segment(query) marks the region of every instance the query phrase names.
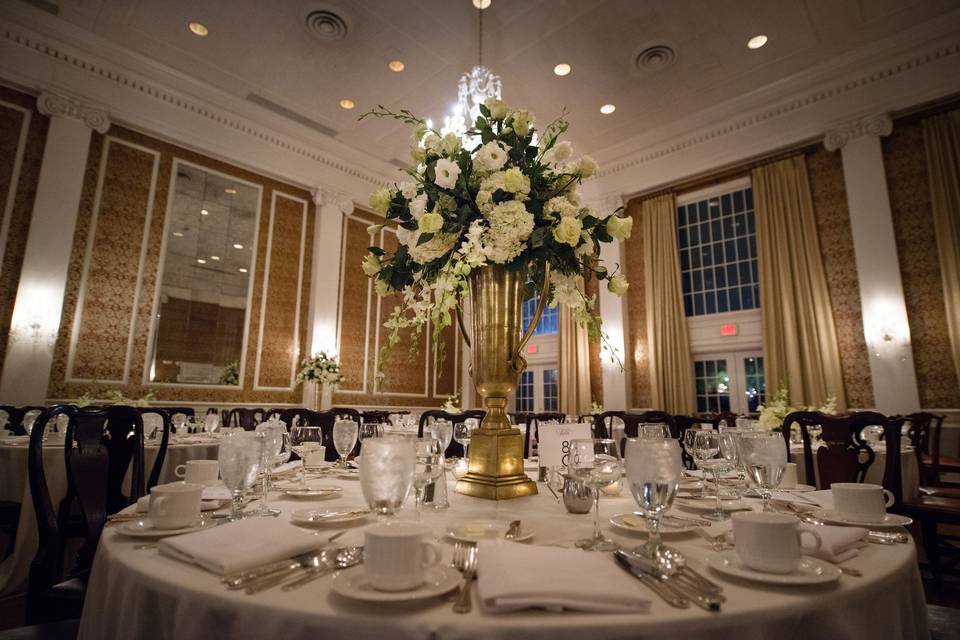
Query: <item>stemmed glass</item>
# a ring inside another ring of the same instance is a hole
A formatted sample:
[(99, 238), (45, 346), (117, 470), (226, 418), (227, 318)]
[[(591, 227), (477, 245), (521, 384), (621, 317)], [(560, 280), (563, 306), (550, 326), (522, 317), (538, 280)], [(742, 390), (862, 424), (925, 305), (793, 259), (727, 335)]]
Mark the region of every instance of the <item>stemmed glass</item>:
[(276, 459), (282, 452), (286, 430), (281, 422), (269, 421), (257, 425), (255, 432), (263, 437), (263, 445), (261, 453), (262, 486), (261, 490), (262, 496), (260, 507), (257, 512), (257, 516), (277, 516), (282, 512), (278, 509), (270, 508), (268, 502), (268, 494), (272, 484), (272, 469)]
[(353, 450), (356, 445), (359, 431), (358, 424), (352, 420), (337, 420), (334, 425), (333, 432), (334, 445), (340, 457), (339, 467), (343, 469), (347, 468), (347, 457)]
[(383, 428), (381, 424), (377, 423), (367, 423), (365, 422), (358, 427), (358, 436), (361, 443), (364, 443), (367, 439), (383, 436)]
[(301, 470), (301, 485), (303, 489), (307, 489), (306, 478), (306, 458), (309, 451), (319, 449), (322, 445), (323, 439), (321, 427), (317, 426), (300, 425), (296, 425), (291, 428), (289, 437), (290, 447), (301, 459), (303, 463)]
[(414, 441), (416, 450), (414, 480), (417, 520), (421, 519), (421, 510), (426, 488), (441, 476), (443, 469), (443, 460), (440, 442), (433, 438), (419, 438)]
[(453, 439), (458, 443), (462, 445), (464, 449), (464, 459), (469, 461), (469, 446), (472, 436), (473, 426), (469, 423), (463, 422), (465, 423), (456, 423), (453, 428)]
[[(706, 439), (701, 439), (702, 434), (716, 433), (712, 430), (699, 430), (693, 431), (691, 448), (687, 452), (693, 456), (694, 464), (702, 471), (701, 499), (707, 499), (706, 491), (707, 469), (711, 463), (704, 464), (705, 461), (711, 459), (719, 453), (719, 442), (712, 438)], [(688, 430), (685, 434), (685, 438), (692, 431)]]
[(616, 440), (610, 439), (583, 439), (571, 441), (568, 468), (570, 476), (594, 491), (594, 529), (592, 537), (576, 540), (576, 546), (585, 550), (602, 551), (611, 551), (618, 548), (617, 544), (603, 536), (599, 523), (599, 506), (600, 490), (614, 482), (619, 481), (622, 476), (622, 465)]
[(787, 450), (782, 435), (777, 432), (754, 431), (741, 434), (740, 439), (740, 451), (743, 463), (749, 476), (758, 486), (763, 502), (763, 511), (771, 511), (769, 504), (773, 490), (779, 485), (787, 462)]
[(660, 423), (643, 423), (639, 425), (639, 437), (645, 439), (659, 439), (670, 438), (671, 434), (668, 425)]
[(648, 541), (639, 551), (654, 558), (661, 547), (660, 522), (661, 515), (670, 508), (675, 498), (682, 468), (679, 443), (675, 439), (652, 440), (629, 439), (626, 444), (625, 455), (626, 474), (631, 492), (641, 511), (638, 515), (645, 517), (648, 523)]
[(360, 466), (360, 480), (363, 496), (371, 510), (377, 513), (379, 521), (385, 521), (387, 517), (395, 516), (401, 510), (413, 481), (416, 463), (416, 448), (413, 440), (405, 437), (390, 436), (371, 439), (365, 444)]
[(434, 438), (440, 442), (443, 452), (445, 453), (450, 444), (453, 437), (453, 425), (449, 420), (443, 419), (438, 419), (427, 427), (428, 431)]
[(248, 432), (230, 433), (219, 445), (218, 459), (221, 477), (225, 485), (232, 492), (232, 507), (229, 520), (234, 521), (245, 517), (242, 511), (244, 493), (253, 485), (261, 468), (262, 452), (264, 445), (264, 439), (263, 434)]
[(731, 466), (727, 458), (721, 455), (723, 437), (721, 433), (711, 430), (703, 430), (696, 434), (695, 445), (695, 451), (698, 455), (699, 465), (706, 473), (707, 469), (712, 472), (715, 486), (716, 500), (714, 512), (705, 515), (705, 517), (712, 520), (721, 521), (728, 518), (722, 508), (720, 478), (720, 473), (729, 470)]
[(204, 431), (209, 434), (215, 432), (219, 428), (220, 424), (220, 420), (219, 416), (215, 413), (208, 413), (205, 417), (203, 427)]
[(187, 421), (187, 416), (182, 413), (174, 413), (171, 419), (172, 424), (176, 432), (183, 434), (182, 430)]

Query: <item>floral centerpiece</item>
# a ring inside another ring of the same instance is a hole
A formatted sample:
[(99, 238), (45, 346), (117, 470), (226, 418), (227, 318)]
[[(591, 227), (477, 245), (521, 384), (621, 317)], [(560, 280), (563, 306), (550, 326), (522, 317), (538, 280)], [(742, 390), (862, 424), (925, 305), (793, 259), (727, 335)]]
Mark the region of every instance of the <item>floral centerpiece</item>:
[(311, 356), (302, 360), (300, 371), (297, 375), (297, 381), (314, 383), (318, 394), (323, 395), (317, 404), (324, 410), (329, 409), (332, 403), (332, 391), (344, 378), (341, 372), (339, 363), (336, 357), (329, 355), (323, 350)]
[(788, 386), (782, 385), (770, 402), (757, 406), (760, 413), (759, 421), (760, 425), (766, 428), (774, 430), (780, 430), (787, 415), (796, 411), (816, 411), (827, 414), (836, 414), (836, 396), (830, 395), (824, 404), (819, 407), (812, 407), (796, 408), (791, 405)]
[(223, 371), (219, 380), (220, 384), (233, 385), (239, 385), (239, 376), (240, 370), (239, 361), (235, 360), (226, 366)]
[(447, 398), (442, 406), (442, 410), (448, 413), (460, 413), (462, 410), (460, 406), (460, 393), (455, 393)]
[[(602, 335), (594, 298), (583, 294), (582, 279), (591, 276), (607, 281), (608, 290), (622, 296), (629, 286), (618, 265), (611, 271), (599, 260), (600, 244), (630, 237), (633, 218), (595, 213), (583, 204), (578, 188), (582, 181), (597, 173), (597, 163), (586, 154), (575, 160), (570, 142), (559, 140), (569, 127), (562, 115), (538, 133), (532, 112), (514, 109), (491, 97), (480, 108), (480, 114), (462, 139), (454, 133), (442, 135), (405, 109), (397, 113), (380, 107), (361, 116), (392, 117), (414, 126), (412, 156), (418, 166), (407, 181), (372, 192), (369, 205), (397, 227), (398, 248), (392, 254), (377, 246), (370, 247), (362, 266), (380, 296), (396, 293), (403, 297), (384, 324), (389, 332), (385, 350), (399, 343), (401, 329), (411, 328), (413, 345), (427, 321), (432, 323), (435, 352), (442, 359), (443, 329), (451, 325), (451, 315), (467, 292), (470, 272), (491, 265), (505, 265), (509, 270), (526, 272), (525, 299), (535, 295), (549, 278), (549, 305), (564, 304), (592, 336)], [(368, 231), (374, 235), (383, 225), (372, 225)]]
[(590, 413), (592, 415), (598, 415), (604, 412), (604, 407), (594, 399), (591, 404)]

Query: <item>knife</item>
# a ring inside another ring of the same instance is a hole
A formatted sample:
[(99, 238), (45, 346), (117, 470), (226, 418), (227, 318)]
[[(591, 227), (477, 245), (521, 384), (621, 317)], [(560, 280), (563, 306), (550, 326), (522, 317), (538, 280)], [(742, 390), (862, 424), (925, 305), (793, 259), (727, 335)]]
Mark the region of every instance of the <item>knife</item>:
[(692, 600), (694, 604), (708, 611), (719, 611), (722, 603), (726, 601), (725, 597), (714, 592), (707, 593), (690, 579), (683, 576), (679, 573), (666, 574), (654, 561), (641, 556), (620, 551), (621, 557), (631, 564), (633, 568), (660, 581), (663, 586), (672, 591), (678, 596)]
[(690, 603), (688, 599), (675, 593), (675, 592), (664, 585), (660, 579), (647, 574), (638, 568), (634, 566), (627, 555), (621, 551), (616, 551), (614, 554), (615, 559), (622, 568), (635, 577), (648, 588), (670, 605), (674, 607), (684, 609), (689, 608)]

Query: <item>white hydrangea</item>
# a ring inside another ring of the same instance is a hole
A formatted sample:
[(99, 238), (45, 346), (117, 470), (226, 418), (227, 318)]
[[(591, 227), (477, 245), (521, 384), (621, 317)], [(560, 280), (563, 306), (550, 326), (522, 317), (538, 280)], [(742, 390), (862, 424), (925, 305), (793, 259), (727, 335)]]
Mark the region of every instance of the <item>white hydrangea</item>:
[(544, 214), (551, 215), (556, 218), (572, 217), (576, 217), (579, 211), (578, 207), (566, 197), (561, 195), (553, 197), (544, 204)]
[(524, 242), (532, 233), (534, 226), (534, 216), (527, 211), (523, 203), (518, 201), (509, 201), (495, 205), (486, 216), (489, 225), (482, 238), (484, 253), (489, 260), (495, 263), (506, 263), (518, 256), (524, 248)]
[(414, 231), (398, 228), (397, 235), (398, 241), (408, 248), (410, 255), (416, 262), (423, 264), (433, 261), (443, 256), (453, 249), (458, 239), (457, 234), (443, 233), (438, 233), (428, 242), (418, 245), (420, 231)]

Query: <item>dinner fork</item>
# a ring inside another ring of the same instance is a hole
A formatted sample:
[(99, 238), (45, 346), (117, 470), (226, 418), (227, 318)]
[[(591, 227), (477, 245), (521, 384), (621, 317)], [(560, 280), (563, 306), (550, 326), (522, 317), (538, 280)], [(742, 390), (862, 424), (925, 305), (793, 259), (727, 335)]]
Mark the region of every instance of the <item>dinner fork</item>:
[(471, 594), (471, 588), (472, 582), (476, 575), (478, 560), (478, 551), (476, 546), (459, 543), (454, 547), (453, 561), (454, 567), (463, 575), (460, 591), (453, 607), (453, 612), (461, 614), (470, 612), (472, 607)]

